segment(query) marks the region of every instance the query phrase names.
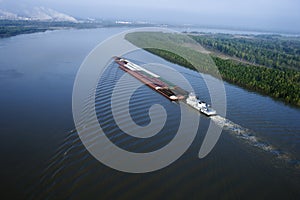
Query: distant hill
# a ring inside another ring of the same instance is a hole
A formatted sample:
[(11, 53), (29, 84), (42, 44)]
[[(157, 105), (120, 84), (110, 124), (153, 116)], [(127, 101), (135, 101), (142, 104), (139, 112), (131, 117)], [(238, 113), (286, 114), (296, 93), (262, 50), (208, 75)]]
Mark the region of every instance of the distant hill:
[(6, 10), (1, 10), (0, 8), (0, 19), (5, 20), (22, 20), (39, 21), (58, 22), (69, 22), (78, 23), (77, 19), (71, 16), (64, 13), (59, 12), (50, 8), (40, 7), (34, 7), (34, 8), (17, 13), (8, 11)]

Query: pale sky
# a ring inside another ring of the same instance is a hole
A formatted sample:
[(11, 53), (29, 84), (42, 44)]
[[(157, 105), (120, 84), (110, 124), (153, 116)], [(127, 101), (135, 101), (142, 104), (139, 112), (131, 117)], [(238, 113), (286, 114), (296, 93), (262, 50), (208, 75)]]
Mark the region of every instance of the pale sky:
[(278, 30), (300, 32), (300, 0), (153, 0), (149, 1), (137, 0), (112, 0), (108, 1), (98, 0), (11, 0), (0, 0), (0, 9), (24, 9), (27, 7), (41, 6), (48, 7), (73, 16), (78, 17), (85, 18), (89, 17), (93, 18), (116, 19), (169, 23), (192, 24), (201, 25), (222, 26), (263, 29), (268, 30)]

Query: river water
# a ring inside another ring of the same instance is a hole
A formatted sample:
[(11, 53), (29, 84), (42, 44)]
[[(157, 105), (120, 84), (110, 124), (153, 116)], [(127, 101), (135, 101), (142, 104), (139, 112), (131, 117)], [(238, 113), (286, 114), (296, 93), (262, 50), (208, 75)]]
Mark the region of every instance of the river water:
[[(227, 100), (227, 115), (208, 118), (195, 112), (201, 119), (196, 138), (188, 150), (176, 161), (169, 166), (160, 170), (144, 174), (129, 174), (117, 171), (98, 162), (83, 146), (75, 129), (72, 114), (72, 90), (76, 74), (82, 61), (96, 45), (110, 36), (125, 30), (120, 28), (106, 28), (89, 30), (66, 30), (17, 36), (0, 40), (0, 125), (1, 134), (0, 149), (2, 161), (1, 166), (1, 193), (2, 197), (21, 198), (89, 198), (124, 199), (141, 198), (145, 199), (170, 198), (254, 199), (262, 199), (281, 198), (296, 199), (300, 197), (300, 110), (269, 98), (240, 88), (225, 82)], [(178, 127), (180, 112), (178, 105), (169, 101), (145, 86), (138, 89), (130, 102), (130, 110), (132, 118), (139, 126), (147, 125), (150, 121), (148, 113), (149, 107), (154, 104), (160, 104), (166, 109), (168, 118), (165, 126), (158, 135), (150, 139), (137, 140), (126, 136), (117, 128), (110, 109), (110, 97), (115, 84), (124, 73), (112, 61), (106, 69), (104, 78), (99, 79), (95, 101), (95, 107), (99, 123), (103, 125), (106, 135), (118, 146), (133, 152), (148, 152), (161, 148), (172, 140)], [(192, 85), (197, 95), (209, 102), (209, 96), (202, 77), (195, 72), (176, 65), (143, 51), (129, 53), (126, 57), (140, 64), (147, 63), (160, 63), (180, 72)], [(211, 119), (215, 123), (225, 123), (221, 136), (213, 150), (203, 159), (198, 159), (198, 153)], [(172, 81), (172, 74), (168, 68), (151, 66), (144, 66), (152, 71), (161, 75), (166, 79)], [(132, 78), (123, 88), (127, 89), (136, 80)], [(124, 114), (124, 124), (128, 120)]]

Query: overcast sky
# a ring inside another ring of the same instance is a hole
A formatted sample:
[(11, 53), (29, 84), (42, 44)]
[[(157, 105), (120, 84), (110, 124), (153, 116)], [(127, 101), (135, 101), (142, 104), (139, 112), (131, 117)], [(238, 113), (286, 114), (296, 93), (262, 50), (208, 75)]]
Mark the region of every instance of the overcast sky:
[(237, 27), (276, 30), (295, 31), (300, 32), (300, 0), (153, 0), (149, 1), (139, 0), (110, 0), (108, 1), (100, 0), (13, 0), (0, 0), (0, 9), (6, 9), (10, 10), (17, 9), (25, 9), (36, 6), (41, 6), (48, 7), (73, 16), (87, 18), (85, 17), (111, 19), (138, 20), (156, 22), (190, 24)]

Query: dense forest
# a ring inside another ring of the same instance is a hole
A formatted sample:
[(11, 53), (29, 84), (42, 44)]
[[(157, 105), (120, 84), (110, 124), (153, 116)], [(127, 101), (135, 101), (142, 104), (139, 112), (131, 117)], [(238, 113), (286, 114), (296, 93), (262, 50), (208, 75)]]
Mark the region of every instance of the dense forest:
[(246, 61), (253, 64), (269, 67), (282, 69), (283, 68), (291, 68), (295, 69), (300, 70), (300, 37), (286, 37), (278, 35), (241, 35), (219, 34), (194, 34), (190, 36), (205, 47), (211, 50), (222, 53), (226, 55)]
[[(212, 59), (218, 68), (221, 75), (223, 79), (231, 83), (241, 86), (241, 87), (267, 95), (293, 105), (300, 106), (300, 71), (291, 69), (288, 67), (271, 67), (259, 66), (248, 64), (243, 63), (233, 59), (224, 59), (217, 56), (212, 56)], [(186, 67), (195, 70), (195, 67), (189, 61), (175, 53), (171, 51), (155, 48), (146, 48), (146, 50), (163, 58), (169, 61)], [(139, 40), (135, 40), (133, 36), (129, 37), (126, 37), (126, 39), (139, 46), (143, 46), (142, 43), (154, 43), (158, 40), (155, 37), (151, 38), (151, 34), (141, 33), (134, 33), (138, 35)], [(166, 33), (158, 33), (161, 35), (168, 34)], [(142, 37), (146, 42), (141, 42)], [(205, 66), (201, 72), (205, 72)], [(202, 53), (196, 52), (200, 55)], [(248, 47), (249, 49), (252, 47)]]
[(275, 69), (266, 67), (254, 66), (237, 62), (232, 60), (228, 60), (222, 59), (218, 57), (213, 57), (214, 62), (218, 67), (223, 79), (227, 81), (238, 85), (251, 90), (266, 94), (277, 99), (280, 99), (288, 103), (300, 106), (300, 71), (296, 71), (289, 69)]

